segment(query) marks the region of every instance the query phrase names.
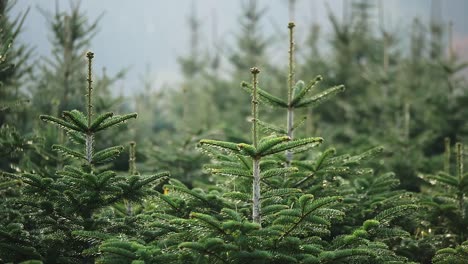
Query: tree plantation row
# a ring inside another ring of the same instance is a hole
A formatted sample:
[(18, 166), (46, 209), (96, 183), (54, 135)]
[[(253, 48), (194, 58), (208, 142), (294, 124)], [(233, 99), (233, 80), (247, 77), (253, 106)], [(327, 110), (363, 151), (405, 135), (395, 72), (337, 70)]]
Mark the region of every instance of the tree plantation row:
[[(265, 13), (255, 0), (246, 1), (239, 19), (235, 48), (199, 52), (200, 22), (194, 13), (188, 18), (191, 34), (190, 55), (178, 58), (183, 78), (179, 87), (153, 89), (151, 81), (143, 80), (144, 91), (125, 96), (114, 95), (111, 91), (124, 72), (111, 76), (92, 67), (101, 58), (90, 50), (90, 41), (96, 32), (99, 20), (90, 21), (76, 4), (70, 10), (47, 14), (52, 36), (53, 54), (46, 58), (34, 59), (35, 49), (17, 39), (28, 12), (11, 18), (11, 3), (0, 1), (0, 175), (0, 263), (316, 263), (468, 263), (468, 174), (465, 170), (464, 145), (468, 131), (468, 102), (467, 83), (463, 71), (466, 67), (450, 45), (451, 29), (441, 22), (426, 25), (415, 19), (407, 45), (402, 45), (401, 35), (375, 25), (371, 18), (376, 8), (373, 1), (352, 1), (350, 15), (339, 19), (331, 9), (328, 17), (334, 31), (328, 36), (322, 36), (320, 26), (290, 22), (282, 27), (284, 35), (278, 41), (263, 35), (261, 23)], [(269, 49), (276, 41), (287, 44), (287, 60), (280, 65), (271, 61)], [(305, 44), (297, 41), (297, 27), (310, 28)], [(325, 41), (330, 48), (324, 52), (318, 44)]]

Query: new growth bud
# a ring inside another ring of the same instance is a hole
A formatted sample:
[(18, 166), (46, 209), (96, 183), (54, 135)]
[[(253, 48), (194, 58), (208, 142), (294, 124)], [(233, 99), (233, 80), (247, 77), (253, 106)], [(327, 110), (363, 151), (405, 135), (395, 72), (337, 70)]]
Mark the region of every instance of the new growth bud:
[(94, 53), (90, 51), (88, 53), (87, 51), (86, 57), (89, 59), (93, 59), (94, 57)]
[(260, 70), (256, 67), (252, 67), (250, 70), (252, 74), (259, 74), (260, 72)]

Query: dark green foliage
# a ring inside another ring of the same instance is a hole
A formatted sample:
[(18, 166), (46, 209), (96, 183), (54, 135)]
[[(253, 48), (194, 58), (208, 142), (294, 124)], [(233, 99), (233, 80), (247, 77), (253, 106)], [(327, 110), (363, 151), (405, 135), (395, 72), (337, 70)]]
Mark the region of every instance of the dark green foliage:
[(455, 248), (448, 248), (442, 249), (437, 251), (436, 254), (433, 259), (433, 263), (437, 264), (438, 263), (448, 263), (461, 264), (465, 262), (468, 257), (468, 250), (467, 246), (468, 242), (466, 241), (461, 245), (460, 245)]
[[(89, 74), (88, 99), (88, 112), (87, 116), (77, 110), (64, 111), (62, 119), (51, 116), (43, 115), (41, 120), (55, 124), (72, 134), (75, 139), (74, 143), (80, 148), (72, 148), (61, 145), (54, 145), (53, 149), (64, 154), (77, 162), (65, 166), (54, 174), (44, 174), (35, 171), (16, 174), (3, 174), (11, 181), (8, 185), (15, 182), (22, 183), (21, 189), (22, 195), (9, 201), (10, 210), (18, 210), (16, 217), (9, 217), (5, 219), (5, 229), (0, 237), (2, 252), (17, 250), (17, 254), (1, 256), (9, 261), (17, 261), (34, 258), (49, 263), (73, 263), (77, 261), (90, 261), (97, 252), (96, 242), (85, 238), (90, 235), (94, 237), (101, 233), (109, 233), (102, 237), (108, 237), (113, 233), (123, 232), (123, 228), (127, 223), (114, 219), (106, 217), (104, 210), (108, 207), (124, 200), (135, 202), (141, 202), (143, 197), (155, 191), (150, 187), (156, 187), (158, 182), (163, 182), (167, 179), (168, 173), (160, 173), (150, 176), (142, 176), (134, 174), (127, 176), (122, 176), (112, 171), (98, 168), (94, 165), (107, 163), (117, 157), (123, 149), (122, 145), (95, 151), (94, 146), (94, 139), (96, 134), (104, 130), (118, 125), (130, 119), (136, 118), (136, 114), (130, 114), (119, 116), (108, 114), (100, 115), (94, 123), (91, 110), (92, 97), (91, 76)], [(89, 52), (87, 56), (90, 64), (94, 54)], [(22, 219), (17, 216), (28, 215), (34, 216)], [(14, 235), (20, 231), (25, 235)]]
[(211, 140), (201, 140), (200, 143), (201, 146), (209, 146), (214, 148), (218, 148), (243, 155), (253, 157), (251, 158), (259, 157), (263, 157), (283, 152), (288, 150), (299, 151), (303, 151), (309, 148), (316, 146), (324, 140), (321, 138), (308, 138), (302, 139), (292, 140), (287, 136), (281, 136), (279, 137), (266, 137), (261, 139), (257, 148), (249, 144), (243, 143), (238, 144), (230, 142), (219, 141)]
[[(467, 175), (464, 171), (463, 145), (460, 143), (455, 144), (455, 151), (452, 152), (449, 139), (446, 139), (445, 144), (446, 152), (445, 171), (440, 171), (434, 175), (422, 175), (423, 179), (427, 181), (432, 187), (423, 192), (423, 202), (427, 209), (427, 224), (424, 228), (427, 233), (423, 235), (422, 241), (438, 246), (430, 248), (432, 254), (437, 253), (433, 260), (436, 263), (462, 263), (460, 261), (466, 253), (466, 245), (467, 236), (466, 231), (468, 227), (468, 222), (466, 214), (468, 208), (466, 204), (467, 200), (466, 196), (468, 192), (466, 184), (467, 180)], [(450, 155), (455, 152), (456, 160), (455, 170), (452, 170), (450, 164)]]
[(9, 14), (13, 5), (7, 1), (1, 1), (0, 6), (0, 107), (0, 171), (12, 171), (27, 149), (33, 148), (33, 142), (37, 141), (37, 137), (22, 134), (25, 124), (25, 108), (28, 101), (27, 97), (24, 92), (20, 89), (31, 72), (31, 67), (28, 61), (32, 51), (29, 47), (16, 43), (16, 39), (20, 33), (23, 24), (29, 10), (19, 14), (17, 18), (12, 19)]
[[(333, 158), (334, 150), (329, 150), (318, 156), (316, 162), (305, 162), (295, 161), (294, 165), (301, 165), (301, 169), (294, 167), (282, 167), (283, 162), (280, 153), (297, 148), (301, 149), (310, 144), (315, 145), (322, 142), (321, 138), (300, 139), (292, 140), (287, 136), (271, 136), (256, 138), (258, 132), (255, 127), (256, 114), (253, 123), (253, 144), (213, 140), (200, 140), (201, 149), (216, 159), (217, 163), (206, 165), (209, 171), (222, 177), (217, 182), (225, 188), (214, 188), (207, 192), (196, 188), (191, 190), (175, 181), (166, 186), (168, 194), (158, 196), (163, 206), (151, 208), (153, 222), (143, 237), (148, 243), (146, 248), (165, 249), (169, 262), (182, 261), (186, 263), (244, 263), (249, 260), (258, 263), (319, 263), (323, 262), (346, 263), (353, 261), (360, 263), (384, 263), (388, 262), (405, 263), (407, 258), (395, 255), (383, 241), (392, 237), (397, 237), (407, 233), (390, 225), (393, 219), (416, 209), (415, 205), (402, 204), (388, 207), (384, 210), (379, 209), (372, 220), (363, 221), (363, 226), (352, 227), (351, 235), (332, 237), (332, 224), (343, 220), (345, 214), (338, 204), (353, 198), (354, 194), (342, 192), (349, 197), (345, 197), (327, 195), (307, 185), (306, 189), (291, 188), (299, 182), (304, 183), (302, 170), (310, 170), (320, 175), (323, 169), (325, 174), (342, 169), (344, 176), (352, 175), (352, 167), (359, 166), (360, 162), (381, 152), (381, 148), (377, 148), (356, 156), (346, 156)], [(130, 260), (144, 259), (135, 255), (131, 249), (135, 245), (131, 240), (117, 245), (115, 249), (101, 248), (103, 263), (110, 263), (116, 254), (122, 254)], [(384, 184), (392, 177), (382, 177), (375, 185), (373, 194), (378, 195)], [(261, 220), (255, 212), (256, 197), (260, 200), (261, 206)], [(259, 190), (261, 195), (255, 194), (255, 180), (258, 176), (261, 181)], [(255, 174), (256, 161), (260, 164), (260, 176)], [(311, 194), (303, 194), (303, 191), (324, 195), (317, 198)], [(253, 99), (256, 92), (254, 79)], [(257, 111), (253, 102), (253, 114)], [(356, 167), (356, 175), (362, 175)], [(248, 186), (254, 181), (252, 189)], [(253, 198), (248, 194), (253, 191)], [(332, 186), (323, 188), (328, 190)]]
[[(330, 135), (329, 139), (337, 148), (355, 146), (360, 150), (377, 144), (385, 146), (388, 152), (383, 167), (394, 172), (405, 189), (418, 192), (422, 182), (417, 175), (421, 172), (428, 173), (438, 169), (429, 160), (442, 153), (439, 142), (445, 137), (460, 140), (466, 133), (466, 124), (461, 117), (465, 112), (463, 105), (466, 100), (466, 86), (462, 76), (453, 72), (454, 69), (463, 69), (464, 65), (453, 52), (453, 47), (445, 46), (445, 39), (440, 38), (447, 27), (440, 22), (426, 26), (416, 19), (411, 30), (411, 35), (402, 39), (398, 38), (396, 33), (386, 29), (384, 23), (385, 3), (379, 4), (369, 1), (355, 1), (344, 4), (348, 11), (341, 20), (332, 10), (328, 10), (333, 29), (331, 44), (332, 50), (327, 59), (313, 56), (316, 42), (310, 42), (311, 57), (306, 64), (306, 74), (316, 74), (317, 66), (322, 70), (325, 84), (330, 85), (342, 82), (349, 90), (346, 97), (339, 97), (312, 111), (316, 125), (311, 127)], [(446, 50), (452, 50), (448, 57), (439, 51), (437, 56), (432, 55), (427, 43), (428, 37), (439, 46), (444, 46)], [(410, 39), (411, 49), (406, 50), (398, 47), (405, 39)], [(426, 36), (433, 33), (430, 29), (436, 28), (438, 37)], [(312, 31), (311, 39), (318, 32)], [(379, 25), (371, 21), (380, 21)]]
[[(201, 49), (201, 23), (193, 7), (189, 22), (191, 34), (189, 53), (179, 59), (183, 79), (181, 86), (154, 90), (149, 81), (144, 79), (145, 91), (133, 97), (140, 124), (128, 127), (120, 125), (137, 118), (137, 114), (113, 114), (119, 99), (109, 96), (111, 87), (121, 74), (109, 78), (104, 72), (92, 79), (92, 53), (88, 53), (87, 85), (84, 77), (85, 63), (81, 57), (96, 31), (99, 19), (90, 23), (74, 3), (69, 14), (59, 11), (49, 17), (53, 45), (53, 59), (39, 60), (36, 80), (30, 86), (31, 106), (24, 104), (26, 97), (21, 88), (31, 68), (28, 63), (29, 48), (14, 44), (25, 15), (11, 21), (6, 15), (1, 17), (0, 80), (0, 263), (381, 263), (465, 263), (468, 256), (467, 244), (468, 174), (464, 172), (463, 143), (467, 133), (466, 82), (460, 74), (467, 64), (459, 60), (451, 48), (449, 56), (444, 56), (444, 25), (433, 19), (427, 29), (417, 20), (412, 28), (410, 50), (406, 52), (394, 33), (386, 30), (383, 23), (375, 30), (372, 23), (377, 5), (371, 1), (353, 1), (350, 14), (341, 19), (329, 12), (332, 29), (329, 54), (325, 57), (318, 48), (320, 27), (312, 24), (306, 46), (295, 55), (294, 22), (289, 23), (289, 60), (287, 74), (270, 59), (268, 50), (276, 39), (262, 36), (261, 22), (266, 11), (253, 0), (244, 3), (235, 47), (224, 54), (234, 70), (231, 77), (221, 72), (220, 46), (214, 58)], [(260, 66), (251, 68), (252, 81), (239, 84), (251, 66)], [(135, 138), (128, 150), (120, 144), (127, 141), (125, 135)], [(41, 120), (56, 126), (35, 125), (38, 111)], [(431, 44), (426, 46), (426, 32), (431, 33)], [(0, 1), (2, 15), (9, 11)], [(310, 82), (295, 80), (299, 75)], [(153, 171), (146, 176), (139, 171)], [(450, 140), (460, 141), (453, 147)], [(445, 153), (441, 143), (445, 137)]]
[[(323, 101), (336, 94), (336, 93), (344, 91), (344, 86), (342, 85), (330, 88), (318, 94), (312, 96), (308, 98), (303, 98), (314, 86), (321, 78), (319, 75), (315, 80), (310, 82), (305, 88), (298, 88), (305, 86), (303, 81), (299, 81), (294, 87), (294, 91), (300, 90), (294, 96), (290, 104), (275, 96), (261, 89), (258, 90), (260, 96), (260, 100), (272, 106), (286, 108), (290, 107), (297, 108), (305, 107), (316, 106)], [(241, 87), (245, 87), (248, 91), (252, 91), (252, 87), (248, 84), (244, 82)]]

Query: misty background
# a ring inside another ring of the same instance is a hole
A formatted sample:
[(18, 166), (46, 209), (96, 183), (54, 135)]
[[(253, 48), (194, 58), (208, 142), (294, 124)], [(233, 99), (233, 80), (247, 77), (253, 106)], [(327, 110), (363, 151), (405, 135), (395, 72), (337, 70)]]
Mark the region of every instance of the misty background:
[[(178, 85), (180, 73), (177, 57), (188, 54), (190, 50), (190, 30), (188, 26), (188, 16), (194, 11), (201, 22), (200, 33), (201, 33), (200, 46), (201, 52), (211, 53), (218, 48), (222, 55), (235, 46), (234, 41), (242, 6), (247, 1), (209, 0), (184, 0), (162, 1), (143, 0), (137, 1), (111, 0), (83, 0), (78, 2), (82, 11), (87, 15), (90, 21), (100, 18), (98, 34), (93, 38), (89, 49), (96, 53), (95, 70), (106, 68), (107, 72), (112, 75), (123, 69), (128, 68), (126, 75), (117, 85), (118, 93), (128, 94), (132, 91), (140, 91), (142, 87), (142, 77), (151, 80), (153, 84), (152, 89), (157, 89), (163, 85)], [(427, 25), (432, 17), (446, 23), (453, 21), (453, 45), (458, 55), (463, 59), (468, 59), (468, 19), (466, 15), (468, 8), (468, 0), (435, 1), (436, 7), (431, 9), (431, 0), (394, 0), (392, 1), (374, 1), (376, 5), (381, 4), (383, 8), (377, 8), (373, 20), (379, 20), (379, 12), (384, 11), (383, 22), (385, 29), (398, 34), (403, 44), (408, 44), (412, 20), (417, 18)], [(54, 15), (55, 11), (69, 10), (73, 1), (64, 1), (46, 0), (42, 1), (20, 0), (14, 7), (13, 13), (24, 13), (29, 7), (29, 12), (19, 38), (20, 42), (26, 43), (33, 47), (37, 55), (34, 59), (50, 56), (52, 47), (49, 41), (51, 34), (44, 14)], [(296, 25), (298, 50), (308, 35), (310, 26), (314, 23), (319, 23), (322, 31), (321, 48), (326, 53), (331, 27), (328, 17), (327, 4), (332, 12), (342, 19), (343, 15), (343, 0), (297, 0), (294, 13)], [(262, 22), (263, 35), (273, 39), (274, 43), (269, 51), (272, 61), (284, 61), (287, 56), (287, 25), (289, 21), (288, 0), (260, 0), (258, 5), (267, 11)], [(221, 69), (229, 74), (229, 64), (222, 60)]]

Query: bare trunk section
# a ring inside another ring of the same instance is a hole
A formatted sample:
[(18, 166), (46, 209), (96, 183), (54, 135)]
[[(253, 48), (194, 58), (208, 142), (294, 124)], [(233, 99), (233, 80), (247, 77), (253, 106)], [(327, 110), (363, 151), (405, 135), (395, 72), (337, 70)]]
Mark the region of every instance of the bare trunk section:
[(94, 139), (93, 134), (86, 134), (85, 142), (86, 150), (85, 148), (86, 158), (89, 164), (93, 163), (92, 162), (93, 153), (93, 149)]
[[(292, 108), (288, 108), (287, 117), (287, 129), (288, 135), (292, 140), (293, 138), (293, 131), (294, 115), (294, 111)], [(286, 166), (290, 166), (292, 161), (293, 155), (294, 154), (290, 151), (286, 151), (286, 159), (287, 161)]]
[(261, 195), (260, 190), (260, 159), (253, 159), (253, 209), (252, 214), (253, 222), (261, 225), (261, 208), (260, 199)]

